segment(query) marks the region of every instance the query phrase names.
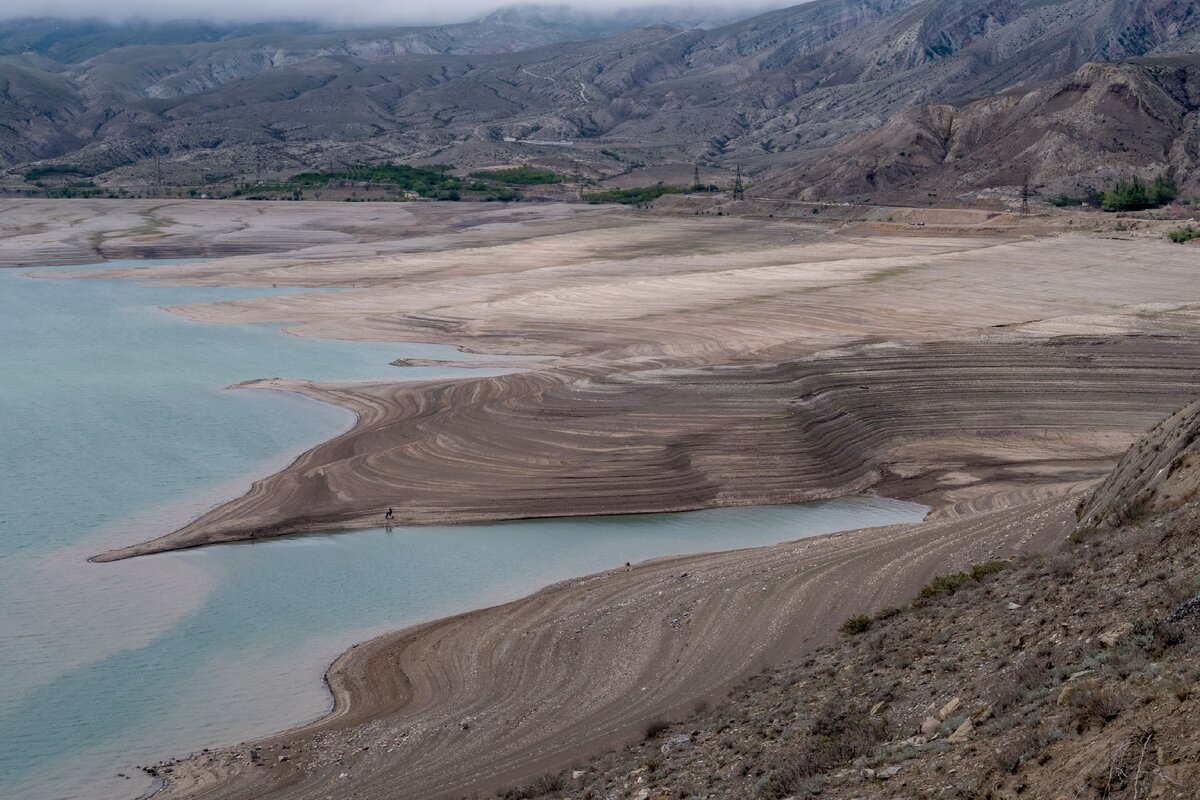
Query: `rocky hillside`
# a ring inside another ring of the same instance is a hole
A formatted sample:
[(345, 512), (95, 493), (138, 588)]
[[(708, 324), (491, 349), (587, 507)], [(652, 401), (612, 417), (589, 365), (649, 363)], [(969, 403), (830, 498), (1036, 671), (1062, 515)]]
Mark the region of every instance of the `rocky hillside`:
[(1103, 526), (1110, 528), (1163, 513), (1200, 496), (1200, 401), (1185, 407), (1168, 418), (1123, 457), (1110, 477), (1088, 500), (1079, 513), (1081, 525), (1087, 527)]
[[(773, 194), (830, 196), (951, 185), (958, 191), (1010, 182), (1014, 153), (1048, 174), (1042, 182), (1093, 175), (1096, 161), (1118, 152), (1112, 170), (1168, 168), (1190, 181), (1195, 144), (1193, 52), (1200, 29), (1197, 0), (819, 0), (708, 30), (693, 26), (706, 20), (653, 18), (604, 23), (498, 15), (468, 26), (382, 31), (208, 32), (191, 42), (154, 43), (147, 35), (103, 50), (94, 38), (71, 47), (31, 35), (32, 52), (0, 58), (0, 163), (23, 175), (31, 162), (104, 183), (143, 183), (165, 168), (169, 180), (189, 183), (292, 172), (340, 161), (397, 159), (483, 165), (532, 159), (580, 162), (596, 177), (672, 162), (689, 176), (695, 159), (728, 169), (739, 163)], [(841, 164), (819, 157), (833, 146)], [(642, 20), (666, 24), (629, 29)]]
[[(1082, 505), (1082, 525), (1056, 553), (1015, 562), (991, 562), (934, 580), (904, 609), (884, 609), (845, 621), (841, 641), (800, 664), (762, 673), (713, 708), (701, 703), (689, 719), (657, 722), (646, 729), (645, 742), (500, 795), (505, 798), (639, 798), (909, 798), (1194, 798), (1200, 782), (1200, 686), (1200, 585), (1196, 565), (1200, 556), (1200, 403), (1194, 403), (1163, 423), (1125, 457), (1111, 479)], [(1110, 526), (1096, 529), (1097, 513)]]
[(1200, 56), (1170, 56), (1111, 64), (1089, 63), (1067, 77), (956, 106), (951, 104), (923, 105), (904, 110), (880, 127), (842, 142), (825, 159), (790, 170), (763, 187), (761, 191), (811, 198), (861, 196), (885, 199), (928, 197), (963, 199), (994, 186), (1020, 187), (1026, 177), (1041, 197), (1084, 196), (1090, 190), (1104, 190), (1134, 174), (1150, 180), (1159, 173), (1171, 175), (1190, 194), (1200, 189)]

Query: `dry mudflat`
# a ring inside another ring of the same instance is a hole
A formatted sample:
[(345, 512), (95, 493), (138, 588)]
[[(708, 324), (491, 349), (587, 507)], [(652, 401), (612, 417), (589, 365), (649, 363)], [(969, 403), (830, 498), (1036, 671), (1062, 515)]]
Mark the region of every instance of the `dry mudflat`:
[[(847, 615), (905, 602), (928, 576), (992, 557), (1051, 547), (1073, 523), (1072, 507), (1137, 436), (1195, 395), (1200, 367), (1200, 289), (1195, 248), (1170, 244), (1155, 232), (1112, 234), (1091, 215), (1022, 219), (1001, 214), (928, 212), (930, 225), (884, 223), (879, 210), (822, 222), (551, 205), (182, 204), (141, 245), (245, 225), (284, 230), (292, 213), (303, 215), (292, 243), (265, 254), (230, 256), (194, 265), (124, 271), (116, 276), (210, 285), (301, 286), (330, 290), (171, 309), (200, 321), (283, 322), (297, 335), (452, 343), (480, 353), (542, 356), (515, 374), (433, 382), (324, 385), (272, 382), (355, 410), (359, 424), (233, 501), (158, 540), (98, 556), (103, 560), (224, 541), (378, 525), (388, 505), (404, 523), (691, 509), (722, 505), (792, 502), (869, 490), (922, 501), (935, 509), (927, 522), (755, 550), (660, 561), (557, 585), (521, 601), (382, 637), (346, 653), (328, 672), (337, 707), (324, 719), (266, 742), (201, 755), (166, 772), (168, 797), (457, 797), (516, 783), (628, 738), (651, 717), (675, 714), (763, 666), (796, 657), (829, 640)], [(104, 238), (127, 243), (139, 212), (116, 206), (91, 213), (126, 215)], [(344, 244), (304, 241), (306, 231), (352, 230)], [(33, 250), (55, 235), (43, 230), (9, 238)], [(35, 210), (42, 218), (69, 220), (73, 205)]]

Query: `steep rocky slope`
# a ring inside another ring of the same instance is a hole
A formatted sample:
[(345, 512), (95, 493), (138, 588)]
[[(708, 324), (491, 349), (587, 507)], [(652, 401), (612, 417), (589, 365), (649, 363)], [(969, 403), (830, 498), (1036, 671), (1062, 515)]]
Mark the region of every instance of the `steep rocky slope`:
[(993, 186), (1020, 186), (1026, 177), (1045, 198), (1064, 193), (1076, 197), (1134, 174), (1150, 178), (1159, 173), (1169, 174), (1190, 193), (1200, 189), (1200, 57), (1172, 56), (1112, 64), (1090, 63), (1060, 80), (963, 104), (924, 105), (908, 109), (878, 128), (840, 143), (827, 158), (785, 173), (760, 190), (812, 198), (863, 195), (881, 199), (910, 197), (921, 194), (954, 197)]
[(1200, 707), (1200, 585), (1196, 574), (1200, 521), (1200, 403), (1191, 403), (1131, 449), (1107, 483), (1089, 499), (1082, 519), (1087, 522), (1098, 506), (1121, 521), (1102, 532), (1082, 526), (1056, 552), (1004, 562), (988, 562), (931, 581), (908, 606), (846, 620), (840, 641), (795, 666), (764, 672), (712, 709), (702, 705), (679, 721), (651, 723), (643, 743), (499, 795), (504, 798), (764, 798), (1065, 798), (1193, 798), (1200, 783), (1200, 732), (1193, 722)]
[(1168, 418), (1124, 456), (1110, 477), (1089, 499), (1078, 513), (1083, 526), (1115, 527), (1132, 520), (1144, 520), (1147, 516), (1158, 515), (1200, 497), (1200, 403), (1192, 403)]

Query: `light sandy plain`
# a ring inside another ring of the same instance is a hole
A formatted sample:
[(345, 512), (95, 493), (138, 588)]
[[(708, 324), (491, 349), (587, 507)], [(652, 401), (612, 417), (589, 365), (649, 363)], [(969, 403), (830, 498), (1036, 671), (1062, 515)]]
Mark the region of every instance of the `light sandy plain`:
[[(164, 221), (147, 230), (144, 208), (94, 205), (84, 221), (101, 252), (186, 255), (207, 229), (251, 239), (258, 223), (275, 236), (268, 253), (123, 274), (207, 285), (330, 287), (333, 291), (175, 308), (176, 313), (213, 322), (282, 322), (296, 335), (453, 343), (484, 353), (544, 356), (517, 374), (434, 382), (325, 386), (267, 381), (353, 409), (359, 424), (236, 499), (161, 539), (99, 556), (101, 560), (240, 539), (377, 526), (389, 505), (403, 524), (794, 502), (869, 490), (919, 500), (935, 510), (924, 524), (846, 533), (761, 549), (664, 560), (559, 584), (520, 601), (385, 636), (347, 652), (327, 673), (336, 706), (328, 717), (265, 742), (236, 746), (165, 767), (166, 796), (192, 798), (459, 797), (515, 784), (635, 736), (650, 717), (678, 716), (765, 665), (804, 655), (835, 637), (838, 622), (853, 613), (906, 602), (927, 577), (985, 559), (1052, 547), (1073, 525), (1075, 503), (1137, 435), (1196, 394), (1200, 365), (1200, 257), (1196, 248), (1170, 244), (1154, 231), (1111, 239), (1091, 216), (1024, 218), (978, 212), (903, 212), (904, 224), (889, 223), (880, 209), (828, 223), (551, 205), (515, 206), (179, 203), (149, 211)], [(64, 221), (85, 204), (9, 208), (5, 255), (13, 264), (71, 230)], [(344, 242), (310, 242), (312, 231), (338, 231)]]

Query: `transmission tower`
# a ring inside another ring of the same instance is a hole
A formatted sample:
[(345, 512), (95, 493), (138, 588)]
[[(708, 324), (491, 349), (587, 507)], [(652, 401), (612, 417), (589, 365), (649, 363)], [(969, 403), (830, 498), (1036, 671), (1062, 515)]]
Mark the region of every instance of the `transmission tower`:
[(1027, 172), (1024, 178), (1020, 196), (1021, 200), (1020, 215), (1024, 217), (1030, 215), (1029, 204), (1031, 193), (1029, 186), (1029, 178)]
[(579, 200), (583, 200), (583, 189), (581, 169), (577, 161), (574, 165), (574, 182)]
[(733, 199), (738, 200), (744, 199), (744, 187), (742, 179), (741, 165), (738, 164), (733, 191)]
[(694, 166), (693, 190), (700, 185), (699, 162), (696, 162)]

